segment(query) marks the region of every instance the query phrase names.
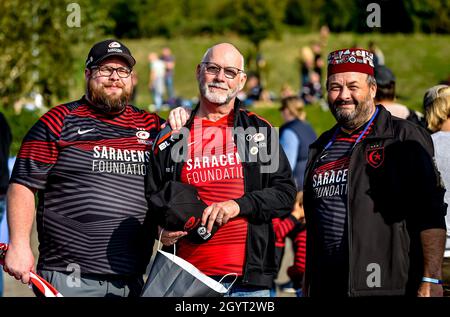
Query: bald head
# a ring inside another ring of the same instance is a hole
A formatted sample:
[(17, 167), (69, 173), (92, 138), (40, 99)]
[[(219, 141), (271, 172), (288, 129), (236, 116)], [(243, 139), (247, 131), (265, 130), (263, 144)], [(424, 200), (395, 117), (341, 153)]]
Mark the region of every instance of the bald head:
[(216, 107), (220, 107), (222, 112), (229, 112), (233, 108), (236, 97), (239, 91), (244, 87), (247, 77), (244, 71), (244, 58), (237, 48), (231, 44), (227, 43), (220, 43), (208, 49), (202, 59), (201, 63), (197, 65), (196, 74), (199, 85), (200, 95), (201, 95), (200, 106), (204, 113), (212, 113), (218, 111)]
[(233, 45), (229, 43), (220, 43), (213, 46), (207, 50), (202, 59), (202, 62), (209, 62), (213, 61), (218, 58), (222, 59), (229, 62), (228, 66), (233, 66), (242, 70), (244, 70), (244, 58), (240, 51)]

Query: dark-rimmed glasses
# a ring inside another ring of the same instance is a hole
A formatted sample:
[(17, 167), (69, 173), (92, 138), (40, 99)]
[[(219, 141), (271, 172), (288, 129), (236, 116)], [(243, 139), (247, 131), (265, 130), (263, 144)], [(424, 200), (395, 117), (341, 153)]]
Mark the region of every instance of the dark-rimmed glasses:
[(243, 73), (244, 71), (239, 69), (235, 67), (223, 67), (215, 63), (209, 62), (202, 62), (201, 64), (205, 65), (205, 69), (207, 73), (214, 75), (218, 75), (222, 69), (224, 70), (224, 74), (226, 78), (230, 79), (234, 79), (239, 73)]
[(96, 69), (98, 70), (98, 74), (103, 77), (108, 77), (112, 75), (115, 70), (117, 74), (120, 78), (128, 78), (130, 75), (132, 71), (131, 69), (124, 67), (119, 67), (115, 68), (110, 66), (95, 66), (90, 69)]

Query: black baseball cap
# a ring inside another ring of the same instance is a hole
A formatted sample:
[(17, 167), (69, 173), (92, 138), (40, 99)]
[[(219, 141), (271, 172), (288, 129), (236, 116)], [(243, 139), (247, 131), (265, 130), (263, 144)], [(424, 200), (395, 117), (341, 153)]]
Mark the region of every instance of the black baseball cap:
[(113, 39), (109, 39), (96, 43), (90, 50), (85, 64), (86, 68), (90, 68), (93, 66), (97, 66), (104, 60), (109, 57), (115, 56), (123, 58), (131, 68), (135, 65), (136, 61), (131, 54), (130, 50), (122, 43), (117, 40)]
[(379, 65), (375, 67), (374, 72), (374, 76), (378, 85), (382, 86), (386, 86), (390, 84), (395, 83), (396, 79), (395, 76), (391, 70), (387, 67), (383, 65)]
[(169, 181), (164, 185), (162, 189), (152, 195), (150, 199), (153, 208), (157, 208), (159, 213), (163, 215), (162, 220), (164, 229), (171, 231), (188, 231), (187, 238), (194, 243), (202, 243), (208, 241), (219, 228), (215, 223), (211, 232), (207, 234), (206, 227), (201, 225), (201, 221), (204, 209), (209, 206), (199, 198), (197, 190), (194, 186), (175, 181)]

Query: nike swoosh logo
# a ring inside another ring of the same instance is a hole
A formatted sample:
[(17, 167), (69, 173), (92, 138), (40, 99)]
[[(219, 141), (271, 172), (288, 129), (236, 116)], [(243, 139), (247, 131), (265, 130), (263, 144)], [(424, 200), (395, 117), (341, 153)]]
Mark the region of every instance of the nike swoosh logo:
[(84, 134), (92, 131), (96, 129), (94, 128), (86, 130), (84, 130), (78, 129), (78, 134), (82, 135)]

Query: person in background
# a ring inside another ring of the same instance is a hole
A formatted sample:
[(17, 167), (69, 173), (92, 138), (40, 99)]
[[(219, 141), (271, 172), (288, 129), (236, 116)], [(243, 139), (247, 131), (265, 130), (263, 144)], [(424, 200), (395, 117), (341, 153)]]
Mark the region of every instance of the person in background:
[(295, 93), (291, 86), (287, 83), (284, 83), (281, 88), (280, 91), (280, 97), (281, 99), (295, 95)]
[(383, 65), (378, 65), (380, 66), (375, 66), (374, 73), (377, 85), (377, 90), (375, 98), (375, 102), (378, 104), (382, 104), (392, 115), (418, 124), (426, 129), (426, 124), (425, 119), (422, 113), (414, 111), (403, 105), (396, 102), (396, 79), (392, 71), (387, 67)]
[(445, 200), (447, 204), (447, 213), (446, 217), (447, 235), (443, 264), (443, 278), (444, 296), (450, 296), (450, 210), (448, 206), (450, 205), (450, 94), (435, 98), (427, 108), (426, 117), (429, 130), (433, 132), (431, 136), (433, 141), (435, 152), (435, 158), (437, 166), (446, 187)]
[[(287, 270), (287, 274), (289, 278), (287, 282), (277, 285), (282, 292), (291, 293), (295, 293), (298, 298), (302, 296), (301, 288), (305, 265), (306, 247), (306, 233), (303, 203), (303, 192), (297, 192), (296, 199), (291, 214), (285, 218), (274, 218), (272, 221), (276, 239), (275, 243), (276, 247), (276, 256), (278, 267), (281, 267), (286, 245), (286, 238), (289, 237), (292, 241), (292, 246), (294, 257), (294, 262)], [(275, 285), (271, 290), (271, 297), (275, 297), (277, 293)]]
[(168, 103), (171, 103), (175, 97), (174, 88), (174, 74), (176, 62), (175, 61), (175, 57), (172, 53), (171, 49), (168, 47), (164, 47), (162, 50), (162, 55), (161, 53), (160, 59), (164, 62), (165, 66), (165, 73), (164, 78), (165, 90), (167, 93), (167, 97)]
[(244, 95), (242, 95), (244, 104), (246, 106), (250, 106), (261, 99), (263, 91), (263, 87), (261, 84), (259, 76), (256, 74), (249, 74), (244, 88), (245, 93), (245, 97)]
[(318, 80), (320, 84), (322, 81), (322, 70), (325, 64), (322, 55), (322, 47), (320, 41), (316, 41), (311, 44), (311, 48), (314, 54), (314, 60), (313, 71), (318, 74), (319, 79)]
[(428, 109), (428, 108), (434, 101), (438, 97), (450, 95), (450, 86), (448, 85), (440, 84), (427, 89), (426, 91), (423, 98), (423, 105), (424, 113), (427, 113)]
[(321, 44), (322, 48), (326, 48), (328, 44), (328, 40), (330, 35), (330, 30), (328, 26), (329, 25), (322, 25), (319, 32), (320, 46)]
[(165, 81), (165, 65), (163, 61), (159, 59), (158, 55), (154, 52), (150, 52), (148, 56), (150, 72), (149, 73), (149, 80), (148, 87), (152, 96), (154, 107), (155, 105), (155, 111), (158, 112), (160, 111), (163, 104), (163, 99), (165, 88), (164, 79)]
[(289, 236), (292, 240), (293, 244), (294, 256), (294, 261), (292, 265), (288, 267), (287, 274), (292, 282), (292, 285), (295, 290), (297, 297), (303, 297), (302, 291), (304, 272), (305, 274), (306, 258), (306, 237), (307, 233), (305, 224), (306, 224), (304, 213), (303, 196), (303, 192), (298, 192), (297, 194), (296, 201), (293, 212), (296, 218), (299, 222), (289, 234)]
[(280, 110), (282, 116), (285, 123), (280, 128), (280, 143), (284, 150), (289, 161), (296, 183), (297, 191), (302, 191), (303, 189), (304, 176), (308, 154), (309, 145), (317, 139), (316, 133), (311, 126), (306, 120), (306, 113), (303, 102), (296, 96), (290, 96), (282, 99)]
[(314, 53), (310, 46), (303, 46), (300, 50), (299, 62), (300, 66), (300, 92), (304, 91), (303, 90), (303, 87), (308, 86), (310, 82), (310, 72), (314, 70)]
[(313, 71), (312, 70), (309, 74), (309, 82), (305, 85), (303, 85), (301, 93), (301, 97), (304, 103), (310, 105), (308, 104), (319, 103), (323, 100), (322, 85), (321, 86), (320, 76), (317, 72)]
[[(317, 137), (315, 132), (306, 120), (306, 114), (303, 103), (299, 97), (295, 96), (289, 96), (282, 99), (280, 110), (282, 116), (285, 123), (280, 127), (280, 144), (285, 152), (292, 170), (296, 184), (297, 190), (296, 201), (292, 208), (292, 212), (290, 217), (283, 219), (273, 219), (274, 227), (277, 239), (277, 249), (280, 264), (283, 253), (285, 237), (289, 235), (293, 241), (294, 255), (300, 258), (294, 260), (295, 264), (304, 261), (304, 246), (299, 243), (306, 235), (304, 222), (303, 201), (303, 190), (304, 176), (308, 154), (309, 145), (315, 141)], [(294, 284), (296, 292), (300, 288), (300, 284), (297, 278)], [(283, 290), (283, 285), (279, 287)]]
[(381, 65), (385, 65), (385, 59), (384, 55), (382, 51), (376, 44), (374, 41), (370, 41), (368, 45), (369, 51), (373, 53), (374, 55), (374, 59), (373, 57), (374, 62), (374, 66), (376, 67)]

